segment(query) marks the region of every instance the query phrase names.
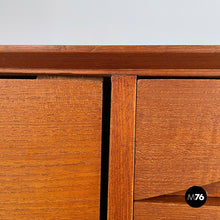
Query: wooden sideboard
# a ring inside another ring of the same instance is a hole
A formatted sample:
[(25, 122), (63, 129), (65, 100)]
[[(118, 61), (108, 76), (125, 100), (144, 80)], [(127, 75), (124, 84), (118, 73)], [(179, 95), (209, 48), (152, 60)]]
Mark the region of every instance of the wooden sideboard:
[[(126, 220), (137, 219), (220, 219), (220, 50), (220, 46), (0, 46), (0, 201), (0, 219), (90, 219)], [(185, 201), (185, 191), (195, 185), (205, 188), (208, 197), (206, 203), (200, 208), (190, 207)]]

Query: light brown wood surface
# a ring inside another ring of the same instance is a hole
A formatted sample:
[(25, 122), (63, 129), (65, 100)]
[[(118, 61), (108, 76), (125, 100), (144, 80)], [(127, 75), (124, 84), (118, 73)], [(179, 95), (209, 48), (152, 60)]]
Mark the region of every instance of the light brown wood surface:
[(220, 45), (0, 45), (0, 52), (2, 53), (6, 52), (10, 53), (19, 52), (31, 53), (36, 52), (47, 52), (54, 53), (58, 52), (63, 53), (72, 53), (76, 52), (85, 53), (111, 53), (109, 52), (116, 53), (172, 53), (170, 52), (177, 53), (196, 53), (200, 54), (209, 53), (215, 54), (220, 52)]
[(138, 81), (137, 90), (136, 138), (135, 190), (134, 195), (135, 200), (140, 200), (148, 198), (186, 190), (190, 187), (196, 185), (200, 186), (218, 182), (220, 179), (220, 86), (220, 80), (196, 79), (143, 79)]
[[(212, 183), (205, 185), (201, 186), (206, 192), (207, 196), (210, 197), (219, 197), (220, 199), (220, 182), (215, 182), (217, 183)], [(178, 195), (185, 196), (186, 190), (188, 189), (181, 191), (170, 194), (171, 195)]]
[(133, 219), (133, 201), (134, 167), (134, 158), (135, 114), (136, 102), (135, 104), (136, 96), (136, 76), (113, 76), (112, 79), (111, 112), (110, 137), (109, 173), (108, 200), (108, 220), (129, 220)]
[(0, 219), (86, 219), (99, 219), (100, 200), (100, 178), (102, 107), (102, 80), (55, 80), (51, 79), (45, 80), (0, 79)]
[(179, 220), (183, 220), (200, 219), (205, 220), (216, 219), (220, 219), (220, 210), (219, 206), (209, 205), (205, 205), (199, 208), (193, 208), (184, 202), (182, 203), (171, 203), (173, 202), (166, 203), (144, 202), (137, 201), (135, 202), (134, 203), (134, 220), (151, 220), (160, 219)]
[(6, 76), (4, 75), (11, 76), (39, 76), (49, 75), (56, 76), (54, 75), (63, 76), (108, 76), (108, 77), (116, 75), (144, 76), (149, 77), (185, 77), (208, 78), (220, 78), (220, 69), (67, 69), (45, 68), (37, 68), (39, 69), (31, 68), (0, 68), (0, 76)]

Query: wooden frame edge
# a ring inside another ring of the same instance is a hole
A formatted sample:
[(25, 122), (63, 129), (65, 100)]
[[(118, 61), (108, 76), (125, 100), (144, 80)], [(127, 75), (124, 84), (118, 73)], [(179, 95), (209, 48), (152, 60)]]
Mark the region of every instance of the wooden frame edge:
[(109, 168), (109, 175), (108, 198), (108, 220), (112, 220), (133, 219), (133, 201), (134, 179), (134, 162), (135, 140), (135, 121), (136, 99), (136, 85), (137, 81), (136, 76), (112, 76), (112, 88), (111, 115), (110, 133)]
[(30, 69), (8, 68), (0, 68), (0, 76), (11, 75), (20, 75), (24, 76), (35, 75), (39, 76), (46, 75), (69, 76), (79, 76), (83, 75), (88, 76), (111, 76), (118, 75), (116, 76), (125, 75), (133, 76), (150, 77), (214, 77), (219, 78), (220, 76), (220, 69), (120, 69), (116, 70), (112, 69), (60, 69)]

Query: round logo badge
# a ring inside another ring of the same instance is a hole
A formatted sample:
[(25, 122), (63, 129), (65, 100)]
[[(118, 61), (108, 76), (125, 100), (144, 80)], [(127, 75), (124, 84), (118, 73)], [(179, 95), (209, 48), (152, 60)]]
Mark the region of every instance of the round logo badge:
[(207, 195), (205, 191), (202, 187), (196, 186), (192, 186), (194, 187), (191, 187), (186, 191), (185, 196), (185, 200), (189, 206), (197, 208), (200, 207), (205, 204), (207, 197)]

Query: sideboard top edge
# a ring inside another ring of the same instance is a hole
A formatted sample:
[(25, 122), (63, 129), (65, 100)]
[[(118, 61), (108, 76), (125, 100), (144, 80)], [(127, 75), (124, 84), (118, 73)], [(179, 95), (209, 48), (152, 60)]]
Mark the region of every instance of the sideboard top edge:
[(4, 45), (0, 45), (0, 68), (9, 69), (54, 69), (58, 70), (69, 69), (93, 69), (91, 70), (112, 69), (116, 70), (123, 69), (220, 69), (220, 45), (212, 46), (205, 45), (185, 46), (138, 46), (67, 46), (69, 45), (45, 46), (41, 45), (37, 46), (28, 46), (20, 45), (16, 46)]
[(50, 53), (48, 52), (61, 53), (63, 52), (68, 53), (151, 53), (207, 53), (220, 53), (220, 45), (0, 45), (0, 53), (29, 53), (27, 52), (34, 53)]
[(17, 76), (21, 75), (26, 76), (32, 75), (39, 76), (49, 75), (58, 76), (94, 76), (109, 77), (115, 75), (133, 75), (143, 77), (208, 77), (219, 78), (220, 76), (220, 69), (46, 69), (26, 68), (28, 69), (22, 68), (0, 68), (0, 76), (8, 76), (12, 75)]

